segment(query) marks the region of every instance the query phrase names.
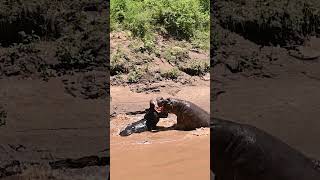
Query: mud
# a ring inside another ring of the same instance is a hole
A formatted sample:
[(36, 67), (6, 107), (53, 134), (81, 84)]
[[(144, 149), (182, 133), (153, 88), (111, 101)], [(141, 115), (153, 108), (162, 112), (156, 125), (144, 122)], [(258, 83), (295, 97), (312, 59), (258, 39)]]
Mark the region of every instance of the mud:
[[(0, 151), (0, 177), (11, 179), (87, 179), (93, 177), (106, 180), (109, 162), (98, 163), (85, 157), (95, 157), (102, 159), (109, 157), (108, 139), (107, 106), (108, 83), (106, 54), (108, 54), (107, 40), (108, 30), (106, 25), (108, 21), (106, 10), (108, 3), (104, 2), (91, 3), (87, 1), (71, 1), (67, 0), (55, 2), (45, 0), (37, 2), (33, 1), (15, 2), (17, 1), (1, 2), (0, 21), (0, 100), (0, 134), (1, 138)], [(68, 162), (76, 162), (73, 170), (60, 166), (56, 169), (50, 167), (49, 162), (64, 162), (64, 159)], [(81, 164), (77, 166), (80, 158)], [(61, 11), (61, 7), (67, 8)]]
[[(209, 128), (203, 128), (188, 132), (180, 131), (175, 131), (170, 128), (175, 122), (175, 117), (172, 116), (159, 122), (160, 130), (157, 132), (145, 132), (125, 137), (121, 137), (117, 135), (118, 131), (116, 127), (120, 127), (127, 122), (135, 121), (136, 117), (129, 117), (125, 115), (120, 115), (111, 121), (111, 127), (111, 163), (111, 179), (123, 179), (124, 177), (133, 176), (139, 179), (148, 179), (151, 177), (154, 179), (170, 179), (173, 177), (176, 179), (191, 179), (197, 177), (204, 179), (209, 179)], [(126, 171), (122, 171), (125, 167)]]
[[(196, 178), (207, 179), (211, 178), (209, 170), (210, 166), (209, 159), (210, 155), (209, 142), (209, 128), (201, 128), (191, 131), (175, 131), (172, 127), (176, 122), (176, 116), (170, 113), (168, 118), (161, 118), (156, 131), (148, 131), (124, 137), (119, 136), (120, 131), (129, 124), (137, 121), (144, 117), (144, 113), (138, 113), (149, 106), (149, 100), (155, 98), (159, 95), (165, 97), (173, 97), (170, 94), (170, 89), (166, 87), (162, 87), (160, 92), (151, 94), (131, 92), (129, 87), (115, 87), (111, 87), (112, 106), (117, 115), (111, 119), (110, 126), (110, 138), (111, 142), (110, 147), (111, 179), (120, 179), (133, 176), (138, 179), (192, 179)], [(189, 86), (180, 86), (180, 90), (174, 97), (187, 99), (193, 102), (205, 110), (209, 111), (210, 107), (209, 96), (210, 92), (209, 87), (209, 82), (198, 82), (199, 84), (196, 89)], [(190, 94), (191, 89), (198, 92), (198, 96), (195, 97)], [(130, 112), (139, 112), (137, 113), (128, 113)]]
[[(320, 114), (317, 89), (319, 89), (320, 63), (316, 60), (301, 60), (289, 55), (289, 50), (280, 47), (268, 46), (263, 47), (259, 50), (258, 46), (246, 40), (234, 33), (228, 32), (235, 38), (236, 44), (233, 46), (223, 46), (217, 53), (216, 59), (227, 63), (232, 57), (232, 52), (237, 56), (241, 54), (249, 54), (255, 52), (259, 52), (260, 56), (259, 63), (263, 66), (262, 71), (258, 72), (248, 66), (243, 72), (233, 72), (223, 65), (216, 64), (213, 69), (211, 80), (214, 86), (212, 111), (215, 117), (229, 119), (233, 119), (239, 122), (250, 124), (262, 129), (279, 138), (308, 156), (318, 159), (320, 158), (320, 147), (314, 138), (319, 136), (319, 128), (318, 118)], [(303, 44), (296, 49), (301, 49), (304, 57), (313, 57), (315, 52), (319, 52), (319, 38), (312, 37)], [(238, 53), (238, 47), (242, 44), (252, 44), (247, 48)], [(270, 77), (262, 76), (266, 72), (271, 75)], [(224, 60), (221, 56), (224, 51)], [(238, 57), (240, 59), (247, 61), (242, 57)]]

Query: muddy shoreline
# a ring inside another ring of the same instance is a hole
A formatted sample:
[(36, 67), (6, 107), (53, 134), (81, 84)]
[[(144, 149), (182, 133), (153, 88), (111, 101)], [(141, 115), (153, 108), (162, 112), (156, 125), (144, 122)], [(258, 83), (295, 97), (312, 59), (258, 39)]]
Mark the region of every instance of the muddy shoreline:
[[(111, 94), (112, 98), (111, 105), (114, 115), (111, 119), (110, 124), (110, 148), (111, 178), (116, 180), (124, 177), (133, 176), (139, 179), (170, 179), (192, 179), (194, 178), (209, 179), (210, 175), (209, 168), (210, 168), (209, 157), (210, 157), (209, 128), (201, 128), (191, 131), (182, 131), (170, 130), (169, 127), (173, 126), (176, 122), (176, 116), (171, 114), (166, 118), (162, 118), (157, 125), (160, 128), (167, 129), (153, 132), (134, 133), (129, 136), (121, 137), (118, 133), (129, 124), (138, 121), (144, 117), (142, 110), (149, 107), (149, 100), (160, 96), (165, 97), (172, 97), (184, 99), (191, 101), (207, 111), (210, 112), (210, 103), (209, 99), (210, 95), (209, 82), (205, 81), (198, 84), (197, 88), (190, 86), (180, 86), (178, 92), (173, 96), (171, 93), (170, 83), (167, 83), (166, 86), (160, 88), (160, 92), (154, 93), (139, 93), (131, 91), (129, 87), (115, 86), (111, 86)], [(197, 91), (199, 96), (195, 97), (190, 91)], [(127, 171), (122, 171), (124, 167)]]

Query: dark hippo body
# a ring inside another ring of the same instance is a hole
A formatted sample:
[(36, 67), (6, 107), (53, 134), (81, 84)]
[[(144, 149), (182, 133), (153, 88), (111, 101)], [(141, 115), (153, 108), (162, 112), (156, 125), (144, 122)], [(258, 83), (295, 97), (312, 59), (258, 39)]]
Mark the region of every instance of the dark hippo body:
[(148, 130), (147, 126), (146, 125), (146, 121), (148, 120), (144, 119), (142, 119), (129, 125), (123, 130), (120, 132), (120, 136), (128, 136), (134, 133), (140, 133)]
[(241, 124), (221, 119), (213, 118), (211, 121), (210, 137), (211, 153), (210, 165), (212, 171), (215, 175), (215, 180), (320, 180), (320, 172), (316, 170), (314, 162), (298, 151), (294, 149), (285, 143), (261, 130), (249, 125)]
[(150, 102), (150, 107), (144, 117), (145, 120), (146, 118), (146, 124), (147, 128), (149, 131), (157, 129), (156, 128), (156, 125), (159, 121), (161, 116), (162, 117), (166, 117), (169, 115), (166, 115), (159, 113), (155, 110), (155, 106), (151, 103)]
[(210, 123), (210, 114), (201, 108), (194, 104), (188, 101), (173, 98), (169, 98), (165, 99), (161, 98), (157, 98), (157, 103), (160, 108), (162, 112), (175, 114), (177, 117), (177, 123), (175, 127), (175, 129), (182, 130), (193, 130), (197, 128), (204, 127), (209, 127)]
[(124, 130), (120, 132), (120, 136), (128, 136), (132, 134), (133, 133), (140, 133), (145, 131), (149, 131), (156, 130), (157, 128), (156, 124), (159, 122), (160, 118), (164, 118), (168, 117), (168, 113), (162, 112), (158, 113), (155, 109), (155, 102), (151, 100), (150, 103), (150, 108), (148, 109), (146, 109), (146, 113), (143, 119), (142, 119), (127, 126)]

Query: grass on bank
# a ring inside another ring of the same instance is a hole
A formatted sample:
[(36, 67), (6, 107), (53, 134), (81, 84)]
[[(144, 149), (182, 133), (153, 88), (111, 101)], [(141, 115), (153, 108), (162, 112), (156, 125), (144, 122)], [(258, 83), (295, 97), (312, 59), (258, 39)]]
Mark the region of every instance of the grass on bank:
[[(166, 71), (162, 71), (158, 74), (160, 78), (176, 80), (184, 70), (189, 75), (202, 75), (208, 70), (202, 65), (197, 66), (196, 60), (192, 60), (189, 56), (189, 49), (196, 49), (208, 51), (210, 44), (210, 0), (111, 0), (110, 5), (110, 28), (111, 32), (118, 33), (125, 32), (128, 36), (130, 43), (128, 47), (131, 51), (124, 53), (119, 49), (112, 53), (111, 58), (111, 75), (117, 76), (126, 75), (127, 83), (135, 83), (139, 82), (145, 78), (145, 76), (154, 75), (147, 70), (135, 69), (129, 68), (134, 66), (138, 67), (152, 62), (152, 57), (163, 58), (171, 64), (173, 68)], [(170, 42), (164, 46), (159, 46), (157, 38), (165, 38), (169, 37), (174, 43)]]
[(127, 30), (131, 31), (134, 36), (142, 39), (146, 48), (150, 51), (152, 51), (154, 47), (154, 37), (156, 33), (172, 37), (178, 40), (187, 40), (192, 42), (197, 47), (205, 49), (209, 49), (209, 35), (210, 23), (209, 0), (111, 0), (110, 5), (111, 31)]

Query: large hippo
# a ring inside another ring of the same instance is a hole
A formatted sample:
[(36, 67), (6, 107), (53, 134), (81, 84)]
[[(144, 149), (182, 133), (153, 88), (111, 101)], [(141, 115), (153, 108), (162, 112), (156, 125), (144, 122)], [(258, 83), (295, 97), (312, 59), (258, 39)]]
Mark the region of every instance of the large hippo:
[(175, 125), (175, 129), (180, 130), (193, 130), (197, 128), (204, 127), (209, 127), (210, 123), (210, 114), (198, 106), (191, 102), (184, 100), (172, 98), (168, 98), (164, 99), (163, 97), (159, 97), (155, 100), (157, 101), (158, 108), (157, 106), (157, 111), (164, 113), (172, 113), (176, 115), (177, 117), (177, 124)]
[(162, 112), (157, 112), (156, 109), (155, 110), (157, 104), (156, 103), (154, 100), (150, 100), (149, 109), (146, 109), (146, 113), (143, 119), (140, 120), (129, 125), (123, 130), (120, 132), (120, 136), (128, 136), (132, 134), (133, 133), (140, 133), (146, 131), (151, 131), (157, 129), (157, 128), (156, 124), (158, 123), (160, 118), (164, 118), (168, 117), (168, 113)]
[(315, 167), (315, 162), (308, 158), (303, 154), (280, 140), (265, 132), (252, 126), (233, 122), (216, 118), (212, 118), (210, 126), (211, 126), (210, 133), (210, 147), (211, 153), (210, 162), (211, 170), (215, 175), (215, 180), (320, 180), (320, 172)]

